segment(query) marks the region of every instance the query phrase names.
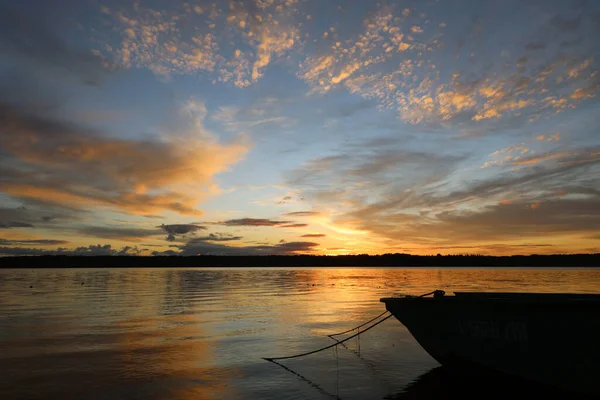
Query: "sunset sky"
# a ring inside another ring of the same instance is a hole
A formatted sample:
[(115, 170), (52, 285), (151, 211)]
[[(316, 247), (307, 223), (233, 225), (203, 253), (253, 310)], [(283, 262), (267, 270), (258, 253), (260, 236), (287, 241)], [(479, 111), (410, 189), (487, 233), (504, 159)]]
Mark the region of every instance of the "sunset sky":
[(412, 1), (245, 0), (241, 1), (22, 0), (0, 5), (0, 255), (51, 254), (339, 254), (372, 253), (453, 254), (457, 253), (508, 254), (600, 252), (600, 1), (533, 0), (529, 1), (430, 0)]

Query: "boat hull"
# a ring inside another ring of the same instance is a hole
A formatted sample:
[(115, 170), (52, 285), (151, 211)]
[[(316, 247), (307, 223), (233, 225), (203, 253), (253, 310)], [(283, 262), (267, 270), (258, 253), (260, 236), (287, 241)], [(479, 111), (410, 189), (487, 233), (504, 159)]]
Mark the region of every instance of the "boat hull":
[(600, 296), (536, 295), (489, 294), (483, 295), (459, 294), (434, 298), (392, 298), (382, 299), (388, 310), (406, 327), (425, 350), (442, 365), (466, 368), (481, 367), (568, 390), (587, 394), (600, 395)]

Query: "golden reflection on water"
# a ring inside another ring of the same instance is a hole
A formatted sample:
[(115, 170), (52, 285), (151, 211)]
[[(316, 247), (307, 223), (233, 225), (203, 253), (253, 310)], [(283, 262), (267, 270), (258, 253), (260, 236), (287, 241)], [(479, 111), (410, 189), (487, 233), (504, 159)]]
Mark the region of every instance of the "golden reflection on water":
[[(600, 293), (600, 270), (484, 269), (413, 269), (339, 268), (335, 269), (132, 269), (58, 270), (0, 270), (0, 371), (0, 398), (82, 398), (105, 399), (119, 398), (162, 399), (265, 398), (307, 398), (315, 395), (314, 389), (294, 376), (262, 361), (261, 357), (284, 355), (310, 350), (331, 343), (326, 334), (344, 330), (365, 321), (384, 310), (378, 298), (399, 294), (422, 294), (439, 288), (448, 292), (474, 290), (493, 291)], [(390, 374), (386, 388), (364, 370), (365, 366), (349, 352), (339, 354), (344, 358), (345, 398), (369, 398), (368, 393), (382, 393), (402, 387), (436, 365), (397, 321), (390, 320), (366, 336), (362, 345), (370, 362)], [(301, 360), (294, 364), (325, 386), (332, 388), (334, 363), (330, 353)]]

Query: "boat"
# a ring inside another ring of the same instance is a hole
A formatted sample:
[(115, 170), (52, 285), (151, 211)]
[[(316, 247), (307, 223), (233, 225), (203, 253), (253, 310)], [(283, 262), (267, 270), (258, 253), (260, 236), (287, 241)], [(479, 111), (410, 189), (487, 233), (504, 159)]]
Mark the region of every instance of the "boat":
[(592, 294), (477, 292), (456, 292), (452, 295), (446, 295), (444, 291), (439, 290), (425, 295), (382, 298), (387, 310), (405, 326), (423, 348), (443, 366), (463, 370), (482, 370), (509, 375), (573, 393), (600, 396), (600, 295)]
[[(487, 374), (483, 372), (470, 370), (468, 375), (462, 371), (444, 366), (438, 366), (418, 377), (398, 392), (386, 395), (385, 400), (459, 399), (463, 400), (470, 399), (500, 400), (515, 399), (550, 399), (589, 400), (589, 397), (573, 395), (569, 392), (559, 390), (554, 387), (545, 386), (532, 382), (502, 374)], [(513, 389), (518, 386), (518, 393)]]

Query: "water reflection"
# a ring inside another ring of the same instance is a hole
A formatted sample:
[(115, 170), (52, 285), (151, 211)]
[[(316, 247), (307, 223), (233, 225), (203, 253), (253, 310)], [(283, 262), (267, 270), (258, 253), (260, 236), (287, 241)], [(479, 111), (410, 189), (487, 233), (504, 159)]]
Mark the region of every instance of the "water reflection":
[(585, 398), (572, 393), (563, 392), (559, 390), (538, 385), (506, 376), (497, 376), (469, 371), (468, 373), (441, 366), (433, 369), (421, 376), (398, 393), (385, 396), (383, 400), (442, 399), (477, 399), (484, 398), (492, 400), (503, 400), (511, 398), (526, 398), (530, 399), (541, 398), (558, 398), (581, 399)]
[[(114, 398), (127, 397), (161, 399), (201, 398), (223, 398), (229, 391), (227, 378), (236, 374), (234, 370), (214, 365), (213, 354), (217, 341), (204, 339), (207, 335), (193, 304), (170, 279), (135, 279), (134, 271), (111, 270), (89, 271), (78, 270), (61, 272), (51, 271), (41, 280), (39, 271), (32, 272), (33, 289), (28, 293), (18, 287), (13, 287), (11, 301), (2, 305), (14, 311), (1, 320), (3, 334), (2, 348), (6, 350), (0, 358), (0, 369), (5, 372), (0, 380), (0, 389), (4, 390), (7, 398)], [(194, 387), (200, 387), (212, 396), (198, 396)], [(172, 276), (174, 271), (169, 271), (164, 278)], [(86, 283), (86, 289), (81, 288), (81, 282)], [(177, 282), (180, 274), (175, 274)]]
[[(354, 268), (350, 269), (156, 269), (0, 270), (0, 398), (110, 399), (114, 398), (173, 399), (247, 398), (251, 399), (318, 398), (319, 393), (295, 376), (272, 364), (264, 362), (261, 357), (287, 355), (317, 348), (332, 343), (326, 335), (357, 325), (382, 311), (381, 297), (403, 293), (420, 294), (436, 289), (453, 290), (557, 291), (598, 292), (600, 285), (600, 270), (506, 270), (396, 269)], [(345, 399), (381, 398), (387, 395), (408, 396), (414, 390), (442, 385), (440, 397), (453, 391), (426, 374), (405, 391), (406, 386), (439, 364), (426, 354), (402, 325), (395, 320), (389, 320), (361, 337), (361, 359), (346, 349), (288, 361), (286, 365)], [(349, 341), (350, 350), (358, 344)]]

